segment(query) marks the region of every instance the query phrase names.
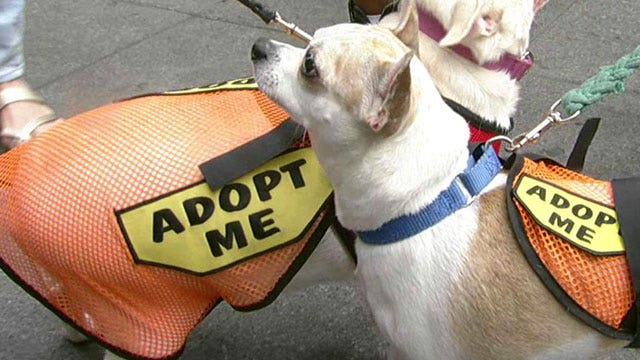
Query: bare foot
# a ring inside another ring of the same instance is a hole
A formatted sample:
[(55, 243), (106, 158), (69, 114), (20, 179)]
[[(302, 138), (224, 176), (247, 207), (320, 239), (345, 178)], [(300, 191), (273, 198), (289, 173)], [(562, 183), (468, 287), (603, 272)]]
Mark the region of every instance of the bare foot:
[[(8, 129), (21, 130), (32, 121), (48, 114), (52, 112), (51, 108), (47, 105), (36, 101), (19, 101), (7, 105), (0, 110), (0, 129)], [(20, 140), (9, 136), (0, 136), (0, 145), (10, 149), (18, 145)], [(26, 86), (26, 84), (21, 78), (3, 83), (0, 83), (0, 91), (12, 87), (17, 88)], [(53, 126), (62, 119), (56, 119), (58, 120), (46, 123), (38, 127), (33, 131), (32, 135), (36, 135), (45, 131)]]

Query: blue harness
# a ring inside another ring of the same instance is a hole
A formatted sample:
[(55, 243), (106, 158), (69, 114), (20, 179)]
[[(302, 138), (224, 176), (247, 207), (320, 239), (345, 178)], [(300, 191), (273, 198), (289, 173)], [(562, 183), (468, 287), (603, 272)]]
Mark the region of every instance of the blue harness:
[(397, 242), (418, 234), (441, 221), (458, 210), (470, 204), (475, 198), (495, 177), (502, 170), (502, 163), (492, 146), (479, 146), (469, 158), (467, 167), (464, 172), (456, 177), (449, 187), (439, 194), (434, 201), (414, 214), (405, 215), (391, 220), (375, 230), (356, 232), (361, 240), (368, 244), (375, 245), (383, 245)]

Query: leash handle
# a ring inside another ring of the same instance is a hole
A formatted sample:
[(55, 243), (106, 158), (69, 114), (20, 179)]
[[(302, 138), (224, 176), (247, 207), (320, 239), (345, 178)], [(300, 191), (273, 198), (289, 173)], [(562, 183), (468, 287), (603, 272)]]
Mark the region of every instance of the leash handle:
[(271, 10), (262, 4), (256, 1), (250, 0), (237, 0), (241, 3), (247, 7), (253, 12), (257, 15), (268, 25), (275, 17), (276, 12)]

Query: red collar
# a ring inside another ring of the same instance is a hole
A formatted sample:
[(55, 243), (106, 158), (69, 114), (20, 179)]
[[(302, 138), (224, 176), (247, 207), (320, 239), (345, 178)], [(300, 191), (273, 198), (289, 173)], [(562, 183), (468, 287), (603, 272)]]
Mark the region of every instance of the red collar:
[[(528, 53), (522, 57), (518, 57), (511, 54), (505, 54), (499, 61), (485, 63), (481, 65), (486, 69), (494, 71), (504, 71), (508, 73), (512, 79), (520, 80), (529, 69), (533, 63), (533, 57)], [(422, 32), (434, 40), (438, 42), (444, 38), (447, 32), (439, 20), (434, 17), (431, 13), (418, 8), (419, 20), (419, 27)], [(463, 45), (458, 44), (449, 48), (459, 55), (475, 63), (478, 63), (470, 49)]]
[[(468, 123), (470, 131), (469, 143), (484, 143), (498, 135), (492, 132), (485, 130), (480, 129), (469, 123)], [(494, 148), (498, 153), (502, 142), (497, 141), (492, 144)]]

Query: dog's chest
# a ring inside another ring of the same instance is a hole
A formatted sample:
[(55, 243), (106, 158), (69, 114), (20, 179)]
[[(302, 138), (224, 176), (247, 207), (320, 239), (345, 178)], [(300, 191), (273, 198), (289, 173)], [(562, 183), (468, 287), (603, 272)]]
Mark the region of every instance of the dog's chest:
[(468, 247), (468, 234), (475, 233), (477, 216), (475, 206), (471, 206), (456, 213), (435, 226), (414, 237), (390, 245), (374, 246), (359, 242), (357, 250), (359, 262), (358, 271), (364, 286), (369, 304), (378, 326), (394, 345), (406, 351), (405, 357), (415, 359), (423, 359), (426, 353), (431, 354), (430, 358), (443, 358), (454, 359), (459, 357), (450, 323), (451, 315), (448, 308), (450, 286), (460, 272)]

